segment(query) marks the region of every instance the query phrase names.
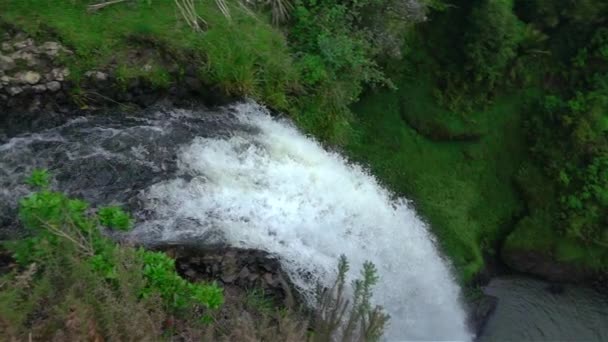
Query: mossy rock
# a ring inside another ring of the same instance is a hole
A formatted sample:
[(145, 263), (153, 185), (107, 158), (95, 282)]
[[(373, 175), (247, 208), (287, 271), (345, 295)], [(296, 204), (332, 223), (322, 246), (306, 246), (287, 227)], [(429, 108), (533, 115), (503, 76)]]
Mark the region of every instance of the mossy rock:
[(606, 272), (606, 265), (608, 265), (608, 249), (569, 238), (560, 236), (558, 232), (554, 231), (551, 218), (549, 212), (543, 212), (539, 211), (529, 216), (524, 217), (504, 242), (501, 253), (502, 260), (509, 266), (515, 270), (525, 273), (536, 275), (551, 281), (566, 282), (591, 282)]

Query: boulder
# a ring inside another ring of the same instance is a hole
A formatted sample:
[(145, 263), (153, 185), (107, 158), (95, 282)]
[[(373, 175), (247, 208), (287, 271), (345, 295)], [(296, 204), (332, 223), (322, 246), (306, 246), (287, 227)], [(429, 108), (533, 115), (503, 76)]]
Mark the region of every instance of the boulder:
[(298, 295), (293, 285), (289, 281), (282, 269), (278, 259), (265, 251), (226, 247), (208, 248), (184, 245), (171, 245), (167, 246), (157, 246), (156, 248), (164, 251), (169, 255), (175, 258), (177, 271), (186, 278), (192, 281), (219, 281), (226, 287), (234, 287), (244, 290), (259, 288), (263, 289), (266, 293), (290, 306), (295, 304), (294, 295)]
[(502, 248), (502, 260), (511, 268), (520, 272), (539, 276), (546, 280), (557, 282), (586, 282), (594, 277), (594, 273), (578, 265), (573, 264), (556, 260), (550, 253), (538, 250), (528, 250), (513, 248)]
[(63, 49), (63, 48), (60, 43), (49, 41), (46, 42), (39, 46), (40, 51), (41, 51), (50, 57), (55, 57), (59, 55), (59, 54)]
[(42, 93), (46, 91), (47, 89), (46, 85), (41, 84), (37, 84), (32, 87), (32, 90), (36, 93)]
[(14, 69), (16, 66), (14, 59), (8, 56), (2, 55), (0, 53), (0, 70), (3, 71), (8, 71)]
[(471, 303), (471, 308), (469, 316), (469, 320), (470, 324), (478, 337), (481, 335), (486, 324), (489, 319), (495, 310), (497, 306), (498, 302), (498, 298), (489, 295), (483, 294), (477, 299)]
[(14, 81), (14, 78), (9, 76), (5, 76), (7, 75), (0, 77), (0, 83), (2, 83), (4, 85), (8, 85)]
[(21, 87), (15, 86), (11, 86), (13, 87), (8, 87), (7, 90), (6, 90), (9, 95), (14, 96), (19, 94), (23, 92), (23, 88)]
[(9, 43), (7, 42), (5, 42), (1, 44), (1, 50), (5, 52), (12, 52), (14, 50), (13, 46)]
[(61, 83), (56, 81), (52, 81), (47, 83), (46, 82), (46, 87), (49, 91), (54, 92), (55, 92), (61, 89)]
[(47, 79), (50, 80), (60, 81), (64, 81), (67, 76), (69, 76), (70, 73), (68, 68), (53, 68), (50, 73), (50, 75), (47, 75)]
[(85, 73), (85, 76), (95, 81), (102, 82), (106, 81), (108, 79), (108, 75), (106, 73), (98, 71), (89, 71)]
[(34, 45), (34, 41), (30, 38), (14, 43), (13, 46), (16, 49), (24, 49), (30, 47)]
[(33, 71), (28, 71), (24, 72), (16, 73), (15, 77), (17, 81), (18, 82), (22, 84), (28, 84), (32, 85), (36, 84), (40, 81), (41, 77), (42, 76), (38, 73)]

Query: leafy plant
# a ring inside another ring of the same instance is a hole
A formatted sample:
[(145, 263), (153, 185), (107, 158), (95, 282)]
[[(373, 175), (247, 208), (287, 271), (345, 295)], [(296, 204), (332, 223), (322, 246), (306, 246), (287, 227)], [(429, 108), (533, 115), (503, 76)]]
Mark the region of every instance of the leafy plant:
[[(76, 199), (71, 199), (60, 193), (44, 189), (21, 200), (19, 214), (23, 225), (32, 231), (32, 236), (15, 242), (10, 246), (17, 261), (24, 266), (33, 263), (44, 265), (62, 255), (73, 255), (83, 260), (91, 269), (107, 281), (115, 281), (118, 277), (118, 261), (115, 257), (118, 249), (130, 249), (118, 245), (101, 234), (96, 223), (117, 229), (125, 230), (130, 228), (131, 222), (130, 216), (117, 206), (101, 207), (97, 215), (86, 215), (87, 203)], [(162, 253), (139, 249), (135, 255), (142, 265), (141, 273), (146, 283), (139, 291), (142, 297), (160, 295), (171, 312), (177, 312), (197, 306), (203, 306), (209, 309), (217, 309), (223, 304), (222, 289), (215, 284), (189, 283), (178, 275), (175, 269), (174, 260)], [(35, 182), (35, 184), (48, 184), (48, 173), (38, 170), (35, 179), (41, 179), (40, 175), (46, 175), (46, 182)]]
[(116, 206), (109, 206), (105, 207), (101, 207), (98, 212), (98, 216), (101, 224), (108, 227), (116, 229), (125, 231), (130, 229), (132, 225), (132, 220), (130, 217), (130, 215), (123, 211), (120, 207)]
[(45, 188), (49, 186), (49, 179), (50, 177), (47, 170), (43, 169), (37, 169), (33, 170), (30, 176), (25, 182), (31, 186), (39, 188)]
[(384, 313), (380, 306), (372, 307), (371, 302), (373, 286), (377, 283), (378, 279), (376, 268), (371, 262), (364, 263), (361, 273), (361, 279), (355, 280), (352, 285), (353, 291), (352, 301), (347, 300), (346, 294), (346, 275), (349, 270), (349, 265), (345, 256), (341, 255), (339, 261), (337, 279), (331, 288), (327, 289), (320, 288), (318, 292), (318, 306), (314, 320), (315, 324), (313, 341), (329, 341), (337, 339), (343, 341), (375, 341), (379, 340), (390, 317)]

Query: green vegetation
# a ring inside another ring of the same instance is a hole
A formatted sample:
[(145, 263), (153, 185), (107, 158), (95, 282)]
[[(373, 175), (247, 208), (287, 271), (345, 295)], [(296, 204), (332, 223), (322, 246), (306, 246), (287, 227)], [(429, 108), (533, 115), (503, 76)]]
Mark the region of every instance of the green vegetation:
[[(331, 289), (319, 288), (320, 309), (314, 315), (314, 333), (307, 336), (308, 321), (287, 308), (280, 308), (259, 289), (242, 296), (224, 297), (223, 290), (214, 283), (210, 284), (189, 282), (177, 274), (174, 260), (164, 253), (135, 248), (114, 242), (102, 233), (102, 225), (121, 230), (128, 229), (131, 222), (130, 216), (116, 206), (100, 208), (97, 214), (89, 214), (87, 203), (50, 190), (50, 175), (44, 170), (35, 170), (26, 182), (39, 190), (21, 200), (19, 210), (20, 220), (30, 233), (28, 237), (3, 243), (16, 263), (0, 275), (0, 332), (4, 337), (13, 339), (60, 340), (171, 340), (178, 338), (189, 340), (242, 340), (246, 338), (328, 342), (348, 333), (348, 340), (374, 341), (379, 339), (388, 320), (380, 307), (371, 308), (372, 289), (378, 279), (373, 263), (366, 263), (360, 279), (353, 283), (354, 295), (350, 301), (344, 296), (345, 282), (348, 265), (343, 255), (340, 260), (336, 285)], [(256, 321), (247, 320), (243, 315), (243, 309), (256, 316)], [(348, 308), (348, 323), (343, 326), (341, 319)], [(232, 316), (225, 322), (227, 313)], [(221, 313), (217, 310), (226, 305)]]
[[(448, 112), (435, 104), (430, 85), (422, 76), (400, 81), (398, 92), (385, 92), (368, 96), (355, 107), (358, 121), (354, 128), (357, 139), (347, 146), (350, 155), (368, 165), (373, 173), (399, 194), (405, 194), (411, 199), (422, 216), (428, 220), (445, 251), (452, 259), (464, 279), (470, 279), (483, 265), (483, 251), (494, 253), (495, 241), (506, 234), (512, 221), (523, 209), (510, 178), (517, 169), (525, 155), (520, 113), (522, 109), (519, 99), (526, 94), (516, 94), (506, 97), (487, 110), (461, 116)], [(448, 141), (428, 138), (423, 134), (437, 134), (438, 131), (483, 133), (480, 138), (469, 141)], [(408, 125), (403, 117), (413, 117), (425, 122), (435, 122), (441, 129), (429, 124), (432, 129), (421, 134)]]
[[(191, 68), (202, 83), (231, 95), (250, 97), (289, 114), (301, 128), (325, 143), (342, 148), (352, 159), (369, 166), (370, 170), (395, 193), (412, 199), (465, 282), (482, 269), (485, 255), (498, 255), (502, 240), (506, 241), (503, 251), (538, 251), (557, 261), (566, 261), (597, 272), (608, 264), (608, 180), (607, 108), (608, 104), (608, 6), (603, 1), (491, 0), (418, 1), (373, 0), (351, 1), (325, 0), (277, 0), (246, 7), (241, 2), (143, 1), (124, 1), (87, 14), (88, 0), (2, 0), (1, 21), (19, 27), (36, 37), (59, 39), (75, 53), (64, 58), (77, 84), (88, 69), (111, 68), (124, 88), (135, 78), (164, 89), (182, 80)], [(98, 221), (108, 228), (127, 229), (130, 220), (112, 207), (99, 210)], [(38, 176), (31, 179), (33, 184), (46, 181)], [(146, 53), (133, 57), (134, 47)]]
[(411, 50), (404, 65), (393, 66), (398, 91), (384, 91), (367, 96), (354, 109), (357, 114), (353, 137), (347, 147), (353, 158), (368, 164), (372, 171), (398, 193), (409, 196), (430, 223), (446, 253), (452, 258), (463, 279), (470, 279), (483, 265), (483, 254), (496, 252), (497, 243), (510, 233), (503, 248), (504, 252), (534, 251), (545, 255), (548, 260), (567, 263), (595, 272), (605, 271), (608, 259), (606, 220), (606, 111), (607, 107), (605, 87), (608, 68), (605, 21), (607, 6), (599, 1), (586, 1), (582, 4), (569, 3), (562, 8), (551, 1), (456, 1), (456, 7), (433, 13), (430, 22), (419, 25), (407, 40)]
[(380, 339), (389, 318), (379, 306), (371, 307), (372, 289), (378, 280), (377, 272), (374, 265), (369, 262), (364, 263), (361, 273), (361, 279), (353, 281), (353, 296), (351, 302), (344, 297), (346, 275), (349, 269), (349, 265), (345, 256), (341, 255), (339, 262), (337, 278), (332, 287), (320, 292), (318, 298), (318, 307), (315, 317), (315, 324), (313, 341), (333, 341), (339, 339), (343, 341), (376, 341)]
[(68, 198), (62, 193), (51, 191), (49, 187), (49, 176), (44, 170), (35, 170), (26, 183), (36, 186), (39, 190), (21, 200), (19, 211), (20, 219), (31, 236), (6, 244), (19, 268), (4, 276), (0, 293), (0, 315), (5, 336), (19, 337), (34, 332), (37, 338), (48, 339), (62, 331), (75, 337), (90, 334), (119, 339), (156, 339), (164, 333), (159, 323), (171, 316), (177, 317), (196, 325), (197, 317), (205, 318), (210, 310), (218, 309), (224, 301), (222, 290), (215, 284), (189, 283), (176, 273), (174, 261), (164, 254), (118, 245), (103, 235), (99, 229), (100, 224), (108, 220), (107, 226), (125, 230), (132, 219), (118, 207), (101, 208), (99, 215), (87, 214), (88, 204), (80, 200)]

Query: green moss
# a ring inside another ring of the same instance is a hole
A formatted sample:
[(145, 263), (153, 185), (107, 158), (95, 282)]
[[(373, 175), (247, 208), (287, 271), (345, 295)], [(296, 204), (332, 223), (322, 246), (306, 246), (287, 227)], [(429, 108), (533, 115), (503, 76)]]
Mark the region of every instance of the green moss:
[[(523, 209), (516, 190), (512, 185), (512, 178), (526, 154), (523, 144), (520, 110), (524, 96), (523, 92), (502, 97), (486, 110), (468, 114), (464, 123), (461, 115), (447, 112), (436, 105), (431, 86), (424, 76), (405, 78), (398, 84), (399, 90), (395, 92), (385, 91), (368, 96), (355, 106), (356, 120), (353, 138), (346, 148), (354, 159), (369, 165), (372, 172), (392, 190), (413, 200), (422, 216), (427, 219), (445, 252), (453, 261), (463, 280), (468, 280), (483, 267), (483, 250), (492, 252), (492, 247), (500, 237), (507, 233), (513, 220)], [(403, 115), (419, 117), (425, 120), (439, 120), (452, 129), (457, 129), (464, 133), (471, 132), (485, 132), (477, 142), (446, 142), (434, 141), (420, 134), (403, 120)], [(449, 120), (442, 119), (451, 116)]]
[[(235, 8), (229, 22), (212, 2), (198, 2), (196, 8), (209, 25), (208, 30), (203, 33), (192, 32), (183, 21), (173, 1), (129, 2), (109, 6), (92, 14), (86, 11), (89, 0), (62, 0), (50, 1), (28, 0), (0, 0), (3, 10), (0, 16), (1, 20), (20, 28), (40, 40), (58, 39), (76, 53), (72, 56), (63, 57), (70, 69), (72, 79), (79, 81), (86, 71), (110, 65), (117, 65), (117, 76), (123, 85), (132, 79), (139, 78), (161, 88), (168, 87), (173, 80), (164, 66), (159, 50), (178, 60), (180, 66), (195, 67), (204, 83), (216, 85), (231, 95), (248, 96), (261, 100), (276, 109), (289, 110), (288, 95), (298, 82), (298, 75), (293, 67), (284, 36), (264, 21), (253, 17)], [(153, 44), (155, 53), (151, 56), (133, 57), (133, 47), (139, 44), (144, 51), (147, 44)], [(146, 59), (142, 65), (140, 58)]]
[(521, 252), (530, 251), (545, 254), (547, 259), (562, 263), (570, 264), (574, 265), (578, 268), (601, 272), (606, 270), (606, 265), (608, 265), (608, 250), (604, 247), (591, 244), (587, 244), (575, 239), (564, 237), (555, 233), (555, 219), (550, 211), (537, 211), (532, 214), (523, 218), (505, 241), (504, 247), (505, 251), (516, 251)]

